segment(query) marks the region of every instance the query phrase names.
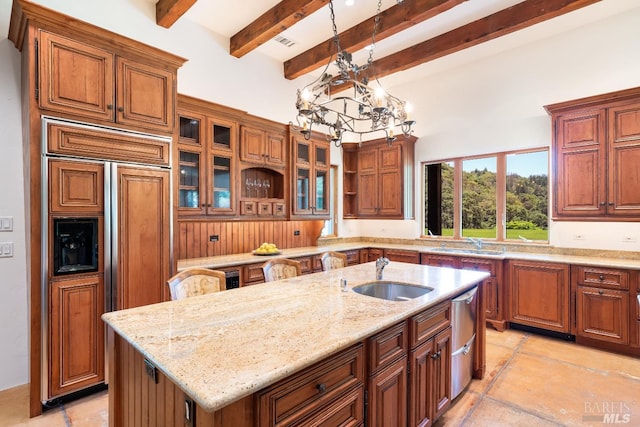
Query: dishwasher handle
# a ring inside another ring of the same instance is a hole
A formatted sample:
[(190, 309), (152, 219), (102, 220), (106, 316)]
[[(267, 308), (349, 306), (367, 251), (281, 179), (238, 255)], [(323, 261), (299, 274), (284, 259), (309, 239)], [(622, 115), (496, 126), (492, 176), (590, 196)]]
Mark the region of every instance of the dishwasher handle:
[(458, 296), (453, 299), (452, 298), (452, 303), (461, 303), (463, 302), (467, 304), (471, 304), (473, 301), (477, 293), (478, 289), (477, 285), (476, 287), (473, 288)]

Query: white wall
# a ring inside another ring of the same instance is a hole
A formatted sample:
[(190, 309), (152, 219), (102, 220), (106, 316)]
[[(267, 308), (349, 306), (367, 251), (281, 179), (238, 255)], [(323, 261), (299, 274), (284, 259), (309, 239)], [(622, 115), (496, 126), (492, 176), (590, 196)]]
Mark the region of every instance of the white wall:
[[(28, 377), (28, 313), (26, 275), (24, 205), (23, 188), (22, 145), (20, 98), (20, 55), (6, 37), (8, 30), (8, 19), (4, 19), (4, 15), (0, 15), (0, 57), (0, 126), (2, 136), (0, 138), (0, 216), (13, 216), (13, 232), (0, 232), (0, 242), (14, 242), (14, 256), (10, 258), (0, 258), (0, 340), (3, 348), (0, 352), (0, 390), (13, 386), (25, 383)], [(0, 7), (3, 11), (9, 0), (1, 0)]]
[[(640, 38), (640, 12), (635, 11), (513, 51), (507, 51), (446, 73), (426, 76), (432, 64), (426, 64), (425, 78), (415, 84), (390, 88), (392, 93), (411, 100), (416, 106), (418, 144), (416, 154), (419, 161), (508, 149), (549, 145), (550, 123), (541, 105), (640, 85), (640, 58), (637, 54), (637, 42)], [(169, 30), (156, 26), (154, 0), (73, 1), (61, 0), (34, 1), (86, 21), (187, 58), (188, 62), (178, 71), (179, 92), (247, 111), (252, 114), (284, 122), (293, 119), (295, 89), (301, 84), (282, 79), (282, 66), (254, 52), (239, 60), (228, 55), (227, 41), (181, 19)], [(12, 0), (0, 0), (0, 125), (2, 129), (0, 164), (0, 215), (14, 216), (14, 232), (0, 234), (0, 241), (13, 240), (16, 256), (0, 260), (0, 284), (2, 291), (0, 302), (0, 342), (4, 343), (0, 356), (0, 390), (28, 382), (28, 327), (21, 142), (19, 54), (6, 38)], [(578, 230), (586, 238), (579, 243), (593, 247), (618, 247), (614, 239), (608, 238), (630, 230), (639, 235), (638, 224), (616, 224), (554, 223), (552, 227), (552, 243), (562, 246), (577, 246), (571, 237)], [(340, 221), (340, 234), (413, 238), (419, 235), (420, 219), (413, 221)], [(420, 197), (417, 191), (415, 203), (419, 214)], [(339, 164), (340, 155), (333, 150), (334, 162)], [(636, 245), (625, 245), (627, 249), (638, 250)]]
[[(640, 6), (636, 8), (595, 23), (518, 48), (501, 52), (465, 65), (433, 75), (430, 69), (441, 67), (437, 62), (419, 67), (425, 76), (420, 82), (392, 87), (389, 92), (413, 103), (415, 107), (417, 144), (416, 163), (467, 155), (550, 146), (551, 123), (543, 105), (640, 86), (640, 56), (637, 49), (640, 36)], [(617, 223), (553, 222), (550, 226), (550, 244), (561, 247), (591, 248), (640, 251), (640, 223)], [(344, 221), (342, 228), (347, 235), (390, 237), (389, 230), (393, 228), (393, 236), (415, 238), (421, 234), (421, 194), (417, 184), (415, 198), (416, 221)], [(623, 243), (622, 238), (628, 236), (637, 237), (637, 243)], [(417, 166), (415, 178), (418, 185), (421, 181), (421, 171)], [(463, 52), (442, 60), (452, 62)], [(471, 50), (496, 47), (479, 45)], [(576, 234), (583, 236), (583, 240), (573, 240)]]

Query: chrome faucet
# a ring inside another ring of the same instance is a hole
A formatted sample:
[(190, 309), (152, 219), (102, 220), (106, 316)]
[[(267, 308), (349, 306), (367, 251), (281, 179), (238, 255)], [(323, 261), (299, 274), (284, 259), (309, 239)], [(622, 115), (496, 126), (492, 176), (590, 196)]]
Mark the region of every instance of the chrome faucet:
[(390, 263), (389, 259), (384, 257), (383, 257), (376, 259), (376, 280), (382, 280), (384, 267)]
[(483, 245), (483, 241), (479, 238), (475, 239), (471, 237), (466, 238), (475, 245), (477, 250), (481, 250)]

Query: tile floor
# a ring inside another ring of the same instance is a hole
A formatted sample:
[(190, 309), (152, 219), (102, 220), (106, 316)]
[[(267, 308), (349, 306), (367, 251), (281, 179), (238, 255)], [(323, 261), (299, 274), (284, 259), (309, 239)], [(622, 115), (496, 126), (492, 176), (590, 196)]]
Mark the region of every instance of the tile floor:
[[(487, 329), (487, 370), (484, 380), (473, 380), (466, 391), (457, 398), (450, 409), (437, 422), (434, 427), (451, 426), (600, 426), (609, 423), (640, 427), (640, 359), (582, 347), (572, 343), (519, 331), (510, 330), (502, 333)], [(107, 426), (107, 392), (102, 392), (61, 406), (33, 419), (28, 418), (27, 386), (22, 386), (0, 392), (0, 426), (93, 427)]]

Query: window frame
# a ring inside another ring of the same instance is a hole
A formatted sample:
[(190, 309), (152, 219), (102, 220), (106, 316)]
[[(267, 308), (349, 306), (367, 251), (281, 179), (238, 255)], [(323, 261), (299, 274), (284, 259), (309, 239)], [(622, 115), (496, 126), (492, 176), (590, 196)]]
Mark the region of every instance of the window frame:
[[(421, 232), (420, 239), (461, 240), (465, 239), (462, 235), (462, 198), (463, 176), (463, 162), (467, 160), (485, 159), (495, 157), (496, 163), (496, 238), (482, 238), (488, 241), (509, 243), (519, 241), (506, 238), (506, 194), (507, 172), (507, 156), (514, 154), (524, 154), (538, 152), (547, 152), (547, 199), (551, 193), (551, 151), (549, 146), (481, 154), (470, 156), (458, 157), (429, 161), (420, 162), (421, 172)], [(423, 233), (427, 227), (425, 213), (426, 191), (425, 184), (426, 180), (425, 169), (427, 165), (452, 162), (454, 166), (454, 182), (453, 189), (454, 193), (453, 208), (453, 236), (432, 236)], [(547, 231), (549, 228), (551, 219), (550, 210), (551, 202), (547, 202)], [(539, 240), (527, 241), (527, 243), (538, 244), (549, 244), (549, 235), (546, 240)]]

